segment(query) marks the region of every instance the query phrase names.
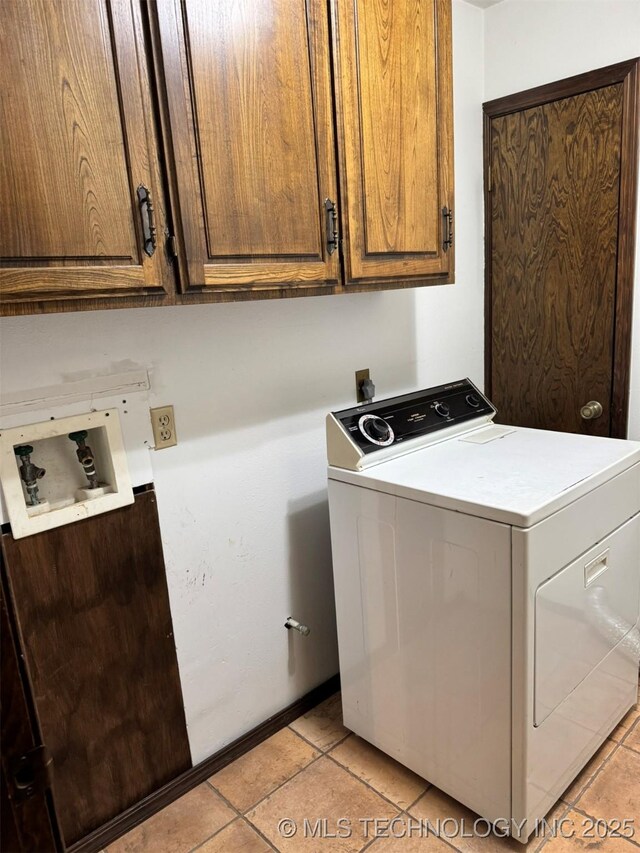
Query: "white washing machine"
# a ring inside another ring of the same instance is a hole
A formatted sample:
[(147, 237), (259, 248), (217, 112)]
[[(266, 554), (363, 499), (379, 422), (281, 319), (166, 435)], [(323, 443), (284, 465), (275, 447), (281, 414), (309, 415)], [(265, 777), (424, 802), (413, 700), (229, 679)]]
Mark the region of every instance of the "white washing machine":
[(636, 700), (640, 651), (638, 628), (640, 589), (640, 442), (493, 425), (495, 409), (468, 379), (334, 413), (327, 417), (330, 514), (345, 725), (491, 822), (509, 820), (512, 836), (525, 840)]

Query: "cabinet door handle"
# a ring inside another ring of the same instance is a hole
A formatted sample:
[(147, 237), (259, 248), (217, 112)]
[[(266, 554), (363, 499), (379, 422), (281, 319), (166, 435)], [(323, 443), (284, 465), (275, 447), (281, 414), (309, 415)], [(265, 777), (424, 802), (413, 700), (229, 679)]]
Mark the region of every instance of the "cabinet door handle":
[(141, 221), (143, 237), (143, 251), (150, 257), (154, 254), (156, 247), (156, 234), (157, 230), (155, 225), (154, 210), (151, 194), (148, 188), (141, 184), (137, 189), (137, 194), (140, 210)]
[(445, 252), (453, 245), (453, 211), (445, 206), (442, 209), (442, 213), (444, 226), (443, 231), (443, 242), (442, 247)]
[(334, 202), (327, 198), (324, 203), (324, 207), (326, 214), (326, 236), (327, 250), (329, 255), (333, 254), (338, 247), (339, 237), (337, 222), (337, 215), (336, 206)]

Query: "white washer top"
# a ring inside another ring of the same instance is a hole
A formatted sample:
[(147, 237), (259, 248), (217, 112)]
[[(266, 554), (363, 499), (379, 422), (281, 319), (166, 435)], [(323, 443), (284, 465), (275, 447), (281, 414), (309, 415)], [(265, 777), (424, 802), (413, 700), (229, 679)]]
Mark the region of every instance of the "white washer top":
[[(330, 466), (328, 478), (521, 527), (530, 527), (640, 461), (640, 442), (531, 429), (488, 425), (414, 451), (359, 472)], [(638, 487), (640, 492), (640, 466), (638, 472)]]

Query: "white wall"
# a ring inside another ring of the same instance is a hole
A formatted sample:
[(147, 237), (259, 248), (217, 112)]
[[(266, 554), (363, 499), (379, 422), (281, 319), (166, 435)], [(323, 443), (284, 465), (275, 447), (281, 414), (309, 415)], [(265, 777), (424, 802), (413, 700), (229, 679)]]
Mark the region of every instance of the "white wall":
[[(456, 176), (456, 286), (386, 293), (160, 309), (147, 309), (5, 319), (0, 323), (3, 394), (143, 365), (151, 371), (150, 405), (174, 404), (180, 445), (150, 455), (158, 499), (177, 649), (193, 759), (196, 763), (338, 671), (325, 480), (324, 415), (353, 401), (354, 370), (370, 366), (379, 395), (389, 395), (468, 375), (481, 385), (483, 376), (483, 306), (481, 120), (483, 49), (482, 11), (459, 0), (454, 2), (455, 164)], [(282, 623), (290, 613), (312, 626), (307, 639), (286, 632)], [(132, 429), (130, 412), (122, 418), (125, 431)]]
[[(640, 55), (640, 0), (505, 0), (485, 11), (485, 101), (614, 63)], [(629, 436), (640, 440), (640, 239), (636, 239), (635, 292)]]

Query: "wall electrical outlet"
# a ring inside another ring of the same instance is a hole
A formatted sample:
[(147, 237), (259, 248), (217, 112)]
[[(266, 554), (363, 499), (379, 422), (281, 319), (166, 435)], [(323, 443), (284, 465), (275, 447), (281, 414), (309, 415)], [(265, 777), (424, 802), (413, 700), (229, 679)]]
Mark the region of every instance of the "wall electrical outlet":
[(154, 438), (155, 450), (163, 449), (177, 445), (177, 438), (173, 405), (150, 409), (150, 413)]

